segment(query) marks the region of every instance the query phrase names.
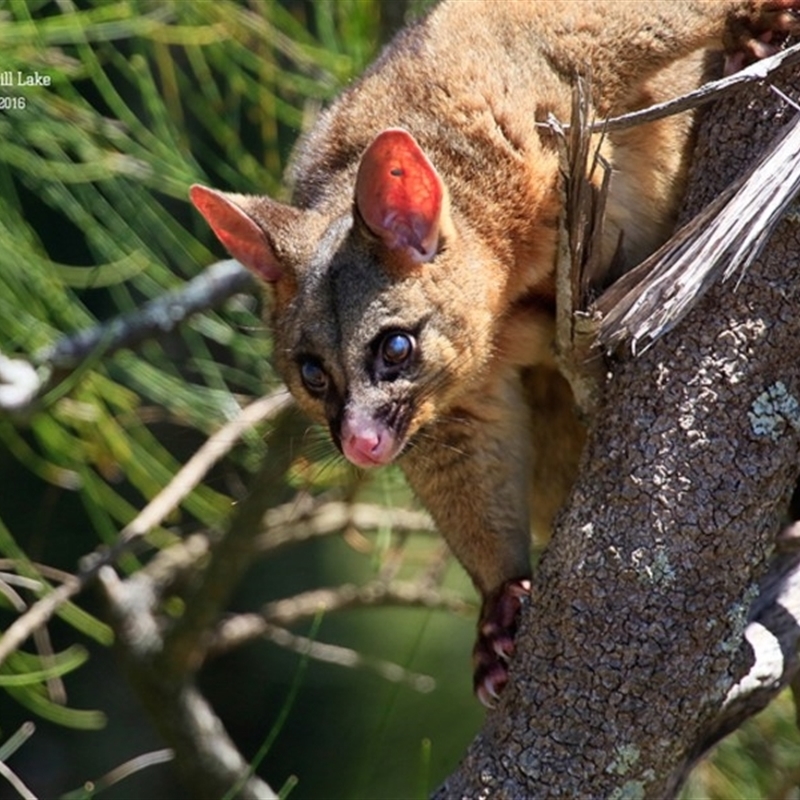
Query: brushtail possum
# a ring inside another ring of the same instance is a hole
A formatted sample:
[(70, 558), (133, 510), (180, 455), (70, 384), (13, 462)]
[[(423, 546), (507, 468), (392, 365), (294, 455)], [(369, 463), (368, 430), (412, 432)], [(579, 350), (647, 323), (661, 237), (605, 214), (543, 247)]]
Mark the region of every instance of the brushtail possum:
[[(401, 32), (364, 76), (337, 99), (299, 144), (291, 169), (292, 205), (193, 185), (190, 198), (231, 254), (272, 288), (271, 321), (278, 367), (300, 406), (328, 429), (335, 444), (352, 464), (368, 469), (396, 461), (483, 596), (474, 656), (476, 694), (489, 705), (505, 684), (520, 603), (529, 590), (531, 526), (546, 533), (575, 476), (585, 431), (574, 415), (571, 394), (554, 361), (554, 271), (560, 203), (558, 150), (543, 121), (551, 114), (568, 121), (574, 75), (590, 73), (593, 108), (600, 117), (632, 111), (697, 87), (707, 76), (710, 50), (727, 50), (733, 63), (772, 52), (775, 33), (797, 30), (800, 0), (648, 0), (517, 0), (513, 2), (445, 0), (425, 18)], [(603, 240), (605, 262), (633, 266), (660, 245), (670, 232), (684, 180), (692, 123), (684, 114), (608, 135), (598, 146), (612, 169)]]

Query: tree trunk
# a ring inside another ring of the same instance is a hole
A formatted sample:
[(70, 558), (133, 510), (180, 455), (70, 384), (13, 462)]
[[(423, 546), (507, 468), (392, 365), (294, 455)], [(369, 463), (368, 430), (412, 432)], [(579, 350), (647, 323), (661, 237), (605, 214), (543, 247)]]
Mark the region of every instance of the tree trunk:
[[(713, 287), (682, 322), (641, 355), (613, 363), (603, 408), (588, 443), (578, 483), (536, 575), (530, 607), (525, 608), (509, 685), (461, 764), (436, 794), (436, 798), (516, 798), (551, 797), (657, 798), (674, 796), (693, 761), (711, 744), (767, 702), (795, 671), (797, 557), (780, 551), (766, 575), (798, 472), (800, 449), (800, 280), (800, 238), (796, 221), (782, 221), (760, 260), (753, 264), (736, 287), (733, 280)], [(722, 102), (704, 119), (693, 182), (687, 194), (687, 213), (694, 213), (748, 166), (794, 111), (761, 86)], [(785, 91), (800, 89), (797, 70), (774, 79)]]

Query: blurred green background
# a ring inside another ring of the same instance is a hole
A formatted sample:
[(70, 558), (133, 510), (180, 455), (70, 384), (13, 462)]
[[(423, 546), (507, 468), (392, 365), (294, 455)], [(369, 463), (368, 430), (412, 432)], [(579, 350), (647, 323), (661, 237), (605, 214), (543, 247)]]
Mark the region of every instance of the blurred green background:
[[(358, 0), (55, 2), (0, 2), (0, 70), (49, 76), (50, 86), (0, 87), (0, 95), (21, 98), (0, 111), (0, 354), (31, 359), (58, 338), (133, 309), (183, 283), (224, 254), (187, 200), (187, 186), (196, 181), (235, 191), (282, 196), (280, 178), (295, 139), (322, 106), (366, 66), (395, 29), (424, 10), (425, 2)], [(23, 575), (42, 577), (42, 565), (74, 572), (81, 557), (115, 536), (210, 434), (233, 415), (240, 403), (277, 385), (258, 298), (237, 295), (218, 310), (194, 318), (179, 331), (52, 376), (52, 389), (35, 409), (21, 416), (0, 417), (0, 559), (23, 560)], [(264, 641), (211, 661), (200, 682), (246, 758), (252, 757), (275, 724), (294, 684), (299, 686), (291, 710), (259, 772), (277, 790), (294, 774), (296, 798), (422, 798), (453, 768), (481, 722), (483, 712), (471, 696), (469, 658), (475, 617), (432, 610), (389, 608), (345, 612), (324, 618), (315, 637), (435, 678), (435, 690), (421, 694), (404, 682), (390, 682), (370, 668), (350, 669), (301, 658)], [(117, 667), (97, 596), (89, 591), (37, 641), (0, 667), (0, 755), (40, 799), (64, 796), (131, 758), (163, 747)], [(316, 587), (366, 581), (398, 562), (402, 575), (418, 575), (441, 561), (441, 542), (425, 533), (407, 535), (388, 529), (369, 533), (348, 531), (293, 547), (254, 564), (232, 605), (242, 611)], [(791, 699), (786, 696), (719, 747), (693, 774), (684, 796), (692, 798), (799, 797), (800, 752)], [(264, 453), (264, 441), (254, 436), (239, 444), (150, 542), (154, 548), (168, 546), (172, 535), (220, 525)], [(413, 503), (399, 475), (389, 469), (365, 484), (322, 451), (297, 467), (301, 491), (402, 507)], [(108, 798), (182, 798), (168, 764), (141, 770), (100, 793)], [(0, 626), (16, 618), (15, 599), (29, 604), (37, 592), (12, 581), (9, 561), (1, 562), (0, 577), (12, 590), (0, 593)], [(445, 564), (443, 583), (475, 602), (472, 590), (458, 566)], [(13, 744), (13, 734), (30, 719), (36, 730), (22, 745)], [(45, 666), (63, 674), (63, 685), (36, 675)], [(20, 796), (0, 777), (0, 798)], [(121, 563), (127, 573), (139, 566), (132, 556)]]

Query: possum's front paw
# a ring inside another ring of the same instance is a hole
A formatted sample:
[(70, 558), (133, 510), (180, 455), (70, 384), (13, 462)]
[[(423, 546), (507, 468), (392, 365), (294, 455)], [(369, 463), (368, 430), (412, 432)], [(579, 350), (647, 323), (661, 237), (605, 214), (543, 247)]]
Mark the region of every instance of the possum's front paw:
[(530, 594), (530, 581), (526, 577), (505, 582), (496, 592), (485, 598), (478, 627), (478, 638), (473, 651), (474, 677), (474, 691), (479, 700), (487, 707), (492, 707), (508, 681), (508, 662), (514, 650), (514, 639), (517, 629), (519, 612), (523, 601)]
[(800, 31), (800, 0), (767, 0), (760, 5), (756, 13), (752, 18), (735, 20), (729, 28), (725, 42), (726, 55), (725, 74), (731, 74), (751, 63), (774, 54), (780, 50), (783, 39), (788, 35), (797, 35)]

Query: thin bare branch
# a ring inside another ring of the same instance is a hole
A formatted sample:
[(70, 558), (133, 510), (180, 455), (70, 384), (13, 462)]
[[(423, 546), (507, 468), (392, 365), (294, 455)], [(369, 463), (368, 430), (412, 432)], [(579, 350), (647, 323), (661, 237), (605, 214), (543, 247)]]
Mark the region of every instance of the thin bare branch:
[(156, 298), (131, 313), (118, 316), (107, 322), (59, 339), (52, 345), (34, 354), (30, 361), (9, 358), (0, 353), (0, 409), (15, 414), (23, 414), (29, 411), (46, 389), (55, 370), (72, 370), (89, 359), (109, 355), (123, 348), (135, 346), (146, 340), (172, 331), (196, 313), (213, 309), (234, 294), (256, 292), (257, 284), (252, 275), (234, 260), (224, 260), (211, 265), (202, 273), (179, 289)]
[(66, 582), (39, 600), (22, 615), (15, 620), (4, 633), (0, 641), (0, 664), (4, 662), (32, 633), (37, 628), (47, 623), (60, 607), (81, 591), (92, 580), (96, 577), (96, 571), (90, 570), (71, 581)]
[(255, 547), (261, 552), (270, 552), (282, 546), (341, 531), (351, 526), (361, 530), (373, 530), (388, 528), (398, 531), (436, 532), (432, 521), (426, 512), (398, 508), (394, 509), (376, 505), (338, 501), (326, 501), (320, 504), (312, 503), (306, 508), (298, 508), (295, 501), (268, 511), (265, 518), (265, 532), (256, 538)]
[(295, 492), (285, 479), (295, 456), (294, 443), (300, 440), (306, 423), (297, 414), (292, 412), (288, 398), (284, 398), (281, 407), (285, 412), (273, 431), (270, 441), (270, 452), (252, 483), (248, 495), (235, 507), (228, 524), (228, 529), (212, 546), (206, 567), (193, 582), (185, 599), (185, 613), (165, 634), (163, 668), (178, 677), (197, 668), (203, 660), (206, 634), (217, 622), (231, 594), (255, 555), (255, 540), (262, 530), (264, 517), (270, 508), (288, 501)]
[(62, 605), (76, 595), (97, 578), (99, 570), (104, 566), (112, 564), (146, 534), (161, 523), (163, 519), (177, 507), (199, 483), (211, 467), (231, 449), (242, 433), (257, 423), (273, 418), (290, 406), (292, 401), (287, 391), (280, 391), (253, 402), (242, 411), (241, 415), (218, 430), (179, 471), (170, 482), (121, 532), (115, 545), (109, 549), (99, 549), (85, 558), (82, 568), (76, 576), (67, 576), (62, 585), (40, 599), (8, 627), (0, 641), (0, 664), (29, 637), (34, 630), (45, 624)]
[(744, 85), (764, 82), (778, 69), (800, 62), (800, 43), (767, 58), (757, 61), (743, 69), (721, 79), (709, 82), (691, 92), (663, 103), (656, 104), (645, 109), (596, 122), (591, 127), (592, 132), (620, 130), (656, 120), (702, 106), (736, 90)]
[(108, 355), (122, 348), (134, 346), (158, 334), (170, 332), (185, 322), (189, 316), (215, 307), (234, 294), (256, 291), (256, 283), (252, 275), (233, 259), (214, 263), (179, 289), (165, 294), (145, 304), (134, 312), (116, 317), (109, 322), (60, 339), (53, 345), (35, 355), (33, 360), (37, 364), (59, 369), (72, 369), (99, 350)]
[(262, 608), (261, 615), (272, 624), (289, 625), (303, 619), (311, 618), (321, 609), (327, 613), (337, 611), (388, 605), (410, 607), (422, 607), (432, 609), (441, 609), (460, 614), (472, 613), (475, 607), (458, 593), (414, 582), (394, 581), (388, 584), (380, 581), (372, 581), (362, 585), (349, 584), (306, 592), (287, 599), (273, 601)]
[[(252, 634), (256, 628), (261, 628), (256, 638), (263, 638), (283, 648), (319, 661), (356, 669), (367, 669), (392, 682), (406, 684), (418, 692), (429, 692), (435, 688), (435, 680), (430, 676), (410, 671), (399, 665), (385, 660), (368, 656), (350, 648), (320, 642), (293, 633), (282, 627), (272, 625), (256, 615), (240, 615), (246, 619), (233, 618), (225, 623), (226, 628), (231, 622), (229, 630), (235, 630), (238, 620), (246, 628), (251, 622), (255, 623)], [(247, 617), (255, 617), (252, 621)], [(262, 624), (258, 626), (259, 619)]]
[(272, 627), (290, 625), (312, 618), (321, 611), (327, 613), (380, 606), (415, 607), (446, 610), (453, 613), (466, 614), (474, 611), (474, 606), (457, 593), (417, 582), (394, 581), (387, 583), (380, 581), (372, 581), (364, 585), (346, 584), (332, 588), (312, 590), (286, 599), (271, 602), (263, 607), (260, 613), (239, 614), (222, 621), (212, 635), (208, 648), (209, 654), (216, 655), (266, 635)]
[(286, 389), (282, 389), (252, 402), (234, 419), (216, 431), (184, 465), (170, 482), (120, 534), (119, 544), (144, 535), (154, 528), (192, 492), (212, 467), (231, 450), (245, 432), (260, 422), (274, 418), (293, 404), (293, 400)]

